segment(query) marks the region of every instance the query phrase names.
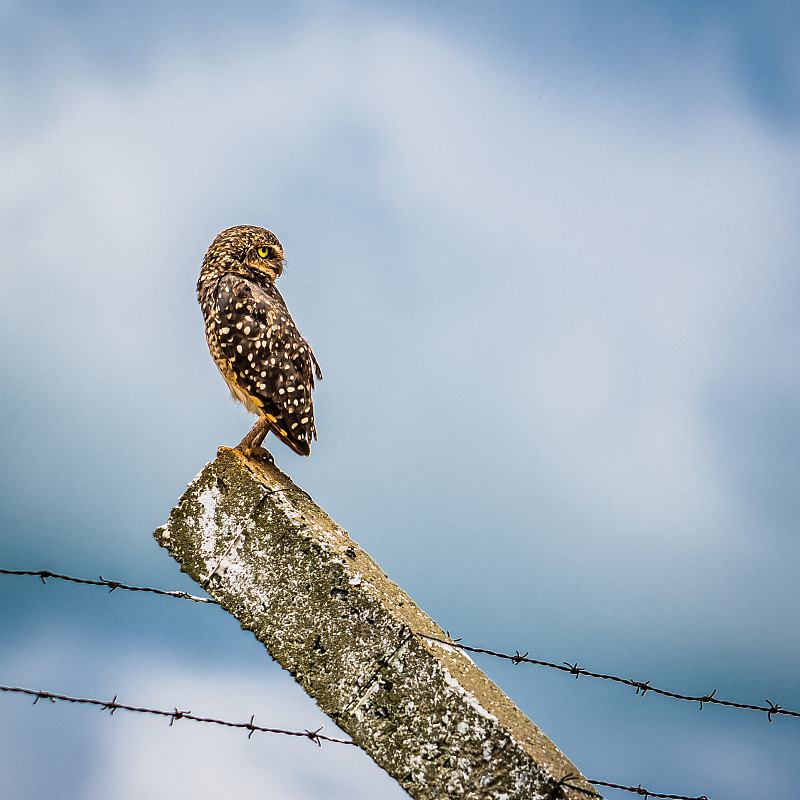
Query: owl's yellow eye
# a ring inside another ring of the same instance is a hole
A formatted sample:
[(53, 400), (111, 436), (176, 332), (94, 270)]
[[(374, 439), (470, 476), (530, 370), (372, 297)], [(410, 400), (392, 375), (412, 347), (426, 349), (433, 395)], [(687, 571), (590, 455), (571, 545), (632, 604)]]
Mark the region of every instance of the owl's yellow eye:
[(263, 246), (257, 249), (257, 253), (259, 257), (264, 259), (269, 258), (272, 254), (272, 248)]

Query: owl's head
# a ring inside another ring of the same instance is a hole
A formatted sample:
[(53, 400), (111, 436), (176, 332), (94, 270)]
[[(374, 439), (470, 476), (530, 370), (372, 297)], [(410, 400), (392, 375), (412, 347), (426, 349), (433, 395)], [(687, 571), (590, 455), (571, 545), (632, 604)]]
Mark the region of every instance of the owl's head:
[(222, 274), (228, 272), (245, 275), (256, 280), (273, 282), (282, 274), (284, 266), (284, 254), (282, 246), (277, 237), (270, 231), (260, 227), (243, 225), (227, 229), (219, 233), (205, 255), (203, 268)]

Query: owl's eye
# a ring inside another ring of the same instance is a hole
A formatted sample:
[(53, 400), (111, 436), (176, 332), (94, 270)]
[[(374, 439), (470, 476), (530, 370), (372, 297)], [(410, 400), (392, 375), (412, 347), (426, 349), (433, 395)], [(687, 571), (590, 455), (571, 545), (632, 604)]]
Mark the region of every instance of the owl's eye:
[(257, 248), (257, 253), (260, 258), (264, 259), (269, 258), (272, 254), (272, 248), (264, 246)]

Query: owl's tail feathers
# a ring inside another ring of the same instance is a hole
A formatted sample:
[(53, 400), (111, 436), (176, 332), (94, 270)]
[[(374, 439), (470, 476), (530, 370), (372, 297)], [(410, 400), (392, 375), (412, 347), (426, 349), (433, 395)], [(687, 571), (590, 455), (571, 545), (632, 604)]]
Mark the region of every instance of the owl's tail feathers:
[(286, 430), (273, 425), (271, 429), (275, 436), (283, 442), (299, 455), (306, 456), (310, 456), (310, 444), (308, 440), (299, 436), (292, 437)]

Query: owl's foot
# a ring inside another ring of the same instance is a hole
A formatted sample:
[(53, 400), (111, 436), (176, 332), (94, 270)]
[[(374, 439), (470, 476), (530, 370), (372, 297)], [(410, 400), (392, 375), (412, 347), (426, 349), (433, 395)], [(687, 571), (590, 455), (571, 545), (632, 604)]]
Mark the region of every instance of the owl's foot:
[(274, 458), (270, 452), (264, 447), (258, 446), (259, 447), (247, 448), (236, 447), (238, 450), (249, 459), (267, 463), (274, 465)]
[(270, 452), (263, 447), (260, 446), (269, 431), (269, 423), (266, 417), (260, 417), (247, 435), (235, 448), (249, 459), (274, 464), (274, 459)]

